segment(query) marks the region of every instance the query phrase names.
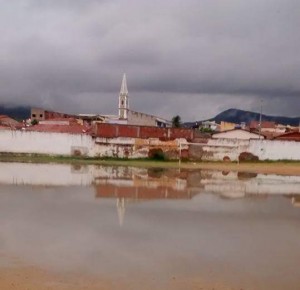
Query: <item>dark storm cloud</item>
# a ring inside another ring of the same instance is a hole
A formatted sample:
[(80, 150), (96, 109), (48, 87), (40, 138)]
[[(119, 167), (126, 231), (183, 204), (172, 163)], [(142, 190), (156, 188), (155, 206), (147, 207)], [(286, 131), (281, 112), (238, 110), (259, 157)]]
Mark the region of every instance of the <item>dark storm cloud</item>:
[(162, 114), (168, 117), (178, 113), (186, 119), (199, 119), (212, 116), (221, 110), (233, 107), (245, 109), (259, 109), (260, 98), (264, 100), (266, 113), (298, 115), (300, 88), (300, 35), (297, 30), (300, 25), (299, 11), (300, 5), (298, 0), (257, 0), (249, 1), (227, 0), (185, 0), (146, 1), (136, 0), (119, 1), (75, 0), (22, 0), (10, 1), (0, 0), (0, 31), (1, 35), (0, 58), (0, 98), (4, 104), (25, 104), (49, 107), (58, 110), (78, 112), (90, 112), (112, 113), (116, 112), (117, 98), (123, 71), (127, 73), (132, 108), (154, 114)]

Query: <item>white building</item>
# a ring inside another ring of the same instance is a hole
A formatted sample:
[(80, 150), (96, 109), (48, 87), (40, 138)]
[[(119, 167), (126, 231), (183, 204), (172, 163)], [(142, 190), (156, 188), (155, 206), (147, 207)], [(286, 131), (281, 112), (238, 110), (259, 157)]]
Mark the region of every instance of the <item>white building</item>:
[(260, 139), (264, 139), (264, 136), (261, 135), (256, 133), (241, 129), (232, 129), (234, 130), (223, 131), (225, 132), (214, 133), (212, 136), (213, 139), (234, 139), (241, 140)]

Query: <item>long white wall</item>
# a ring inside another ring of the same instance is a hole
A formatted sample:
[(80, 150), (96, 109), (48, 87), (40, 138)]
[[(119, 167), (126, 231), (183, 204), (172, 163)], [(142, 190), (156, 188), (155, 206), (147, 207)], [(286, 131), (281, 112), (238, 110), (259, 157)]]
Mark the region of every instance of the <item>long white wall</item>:
[(83, 155), (89, 155), (94, 145), (94, 142), (91, 136), (88, 135), (78, 134), (54, 133), (42, 132), (18, 131), (10, 130), (0, 130), (0, 152), (23, 153), (50, 154), (48, 155), (72, 155), (75, 151), (79, 151)]
[(175, 149), (179, 147), (176, 141), (165, 142), (155, 138), (146, 140), (131, 138), (93, 138), (91, 135), (60, 133), (36, 132), (26, 131), (0, 130), (0, 153), (18, 153), (37, 154), (60, 155), (68, 156), (79, 155), (93, 157), (140, 158), (146, 158), (151, 147), (166, 147)]
[(259, 160), (300, 160), (300, 142), (292, 141), (285, 141), (261, 140), (253, 139), (249, 140), (229, 139), (210, 139), (207, 144), (197, 145), (202, 147), (204, 152), (202, 160), (216, 161), (221, 160), (226, 156), (230, 158), (231, 161), (237, 161), (239, 156), (241, 152), (247, 152), (251, 153), (259, 158)]
[(253, 154), (259, 157), (260, 160), (300, 160), (300, 142), (292, 141), (282, 141), (276, 140), (278, 141), (264, 140), (250, 140), (248, 150)]
[[(162, 141), (155, 139), (146, 140), (130, 138), (117, 138), (113, 139), (101, 138), (94, 138), (88, 135), (80, 134), (57, 133), (39, 132), (4, 130), (0, 130), (0, 152), (15, 153), (24, 153), (58, 155), (83, 155), (91, 157), (96, 157), (143, 158), (147, 157), (150, 148), (162, 148), (179, 151), (179, 142), (183, 145), (182, 149), (188, 149), (186, 140)], [(286, 141), (254, 140), (224, 139), (210, 139), (207, 144), (194, 144), (190, 145), (190, 151), (200, 155), (200, 160), (223, 160), (226, 156), (232, 161), (237, 161), (241, 152), (248, 152), (258, 156), (259, 160), (300, 160), (300, 142)], [(199, 147), (202, 150), (194, 150)], [(174, 158), (178, 158), (175, 153)]]

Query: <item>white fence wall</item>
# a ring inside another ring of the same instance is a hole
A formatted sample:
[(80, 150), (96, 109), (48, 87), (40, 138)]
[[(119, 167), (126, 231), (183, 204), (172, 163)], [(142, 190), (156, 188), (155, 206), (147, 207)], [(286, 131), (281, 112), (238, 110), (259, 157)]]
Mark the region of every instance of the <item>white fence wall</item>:
[[(65, 155), (67, 156), (79, 154), (91, 157), (126, 157), (133, 158), (148, 157), (149, 145), (145, 140), (141, 140), (137, 143), (137, 139), (131, 138), (119, 138), (113, 139), (99, 138), (95, 139), (88, 135), (80, 134), (56, 133), (4, 130), (0, 130), (0, 152), (15, 153), (25, 153), (57, 155)], [(248, 152), (258, 156), (259, 160), (300, 160), (300, 142), (286, 141), (254, 140), (222, 139), (210, 139), (207, 144), (193, 144), (190, 146), (201, 147), (199, 153), (202, 160), (222, 160), (227, 156), (233, 161), (237, 161), (241, 152)], [(152, 141), (155, 146), (160, 147), (169, 147), (175, 149), (179, 149), (179, 141), (165, 142), (157, 140)], [(181, 140), (181, 144), (187, 144)], [(124, 154), (128, 151), (129, 155)]]
[(233, 139), (210, 139), (204, 149), (205, 150), (213, 151), (214, 152), (213, 156), (211, 156), (209, 160), (217, 161), (225, 159), (223, 158), (225, 157), (229, 157), (231, 161), (237, 161), (239, 156), (241, 152), (244, 152), (248, 150), (249, 142), (249, 140)]
[(255, 155), (259, 157), (259, 160), (300, 160), (300, 142), (292, 141), (282, 141), (276, 140), (278, 141), (264, 140), (250, 140), (249, 145), (248, 151)]
[(210, 139), (207, 144), (194, 144), (190, 146), (201, 146), (203, 151), (202, 160), (213, 161), (219, 161), (224, 159), (224, 157), (229, 157), (231, 161), (237, 161), (239, 156), (243, 152), (247, 152), (251, 153), (259, 158), (259, 160), (300, 160), (300, 142), (292, 141), (287, 141), (259, 140), (251, 139), (253, 140), (227, 139)]
[(52, 155), (72, 155), (75, 151), (79, 151), (83, 155), (89, 155), (94, 145), (94, 142), (91, 136), (88, 135), (78, 134), (54, 133), (44, 132), (16, 131), (12, 130), (0, 130), (0, 152), (25, 153), (47, 154)]

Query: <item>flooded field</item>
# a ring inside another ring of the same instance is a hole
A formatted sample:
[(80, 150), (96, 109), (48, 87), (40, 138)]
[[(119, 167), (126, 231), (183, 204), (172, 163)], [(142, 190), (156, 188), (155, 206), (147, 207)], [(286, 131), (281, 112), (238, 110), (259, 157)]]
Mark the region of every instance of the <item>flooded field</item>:
[(0, 289), (36, 290), (51, 289), (183, 289), (281, 290), (298, 290), (300, 286), (300, 176), (287, 176), (195, 170), (98, 166), (75, 166), (67, 165), (0, 163)]

